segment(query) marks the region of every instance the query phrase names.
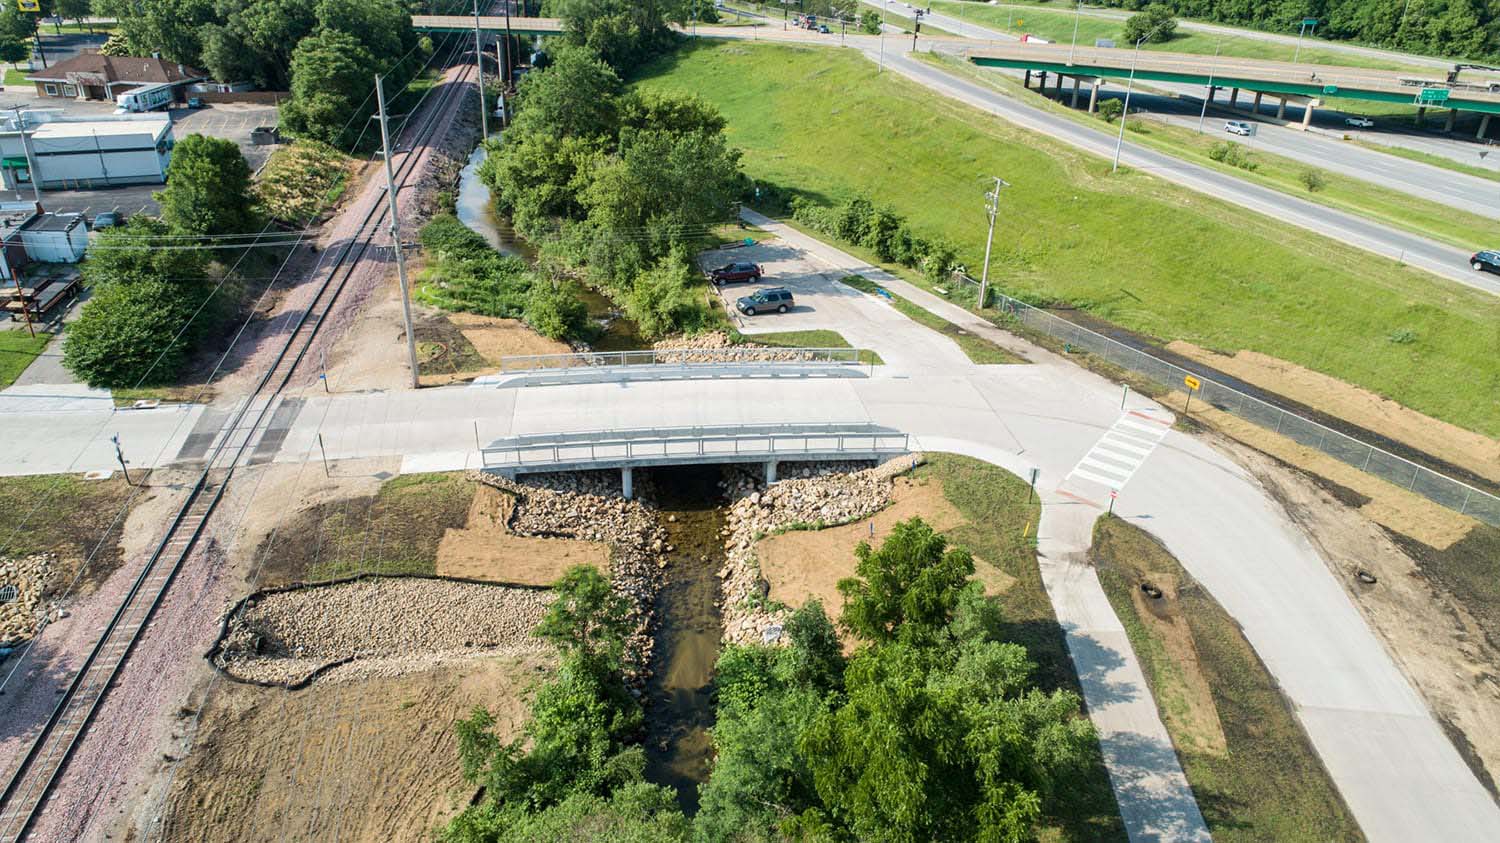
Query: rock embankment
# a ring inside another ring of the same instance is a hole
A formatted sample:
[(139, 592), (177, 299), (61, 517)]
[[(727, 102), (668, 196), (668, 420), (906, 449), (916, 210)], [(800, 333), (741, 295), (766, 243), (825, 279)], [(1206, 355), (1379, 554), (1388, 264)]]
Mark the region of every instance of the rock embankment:
[(791, 611), (783, 607), (772, 607), (768, 602), (769, 584), (762, 578), (753, 547), (762, 536), (796, 526), (825, 527), (840, 525), (868, 516), (890, 504), (893, 478), (920, 463), (920, 454), (901, 456), (869, 469), (866, 464), (830, 463), (792, 469), (784, 479), (768, 488), (748, 470), (727, 475), (723, 482), (730, 505), (726, 516), (725, 537), (726, 556), (721, 571), (725, 642), (740, 644), (779, 640), (779, 630)]
[(693, 363), (722, 362), (723, 356), (709, 353), (716, 350), (731, 348), (741, 349), (742, 360), (757, 362), (796, 362), (802, 360), (802, 355), (793, 350), (761, 345), (752, 342), (734, 343), (724, 331), (714, 331), (691, 336), (671, 338), (653, 343), (653, 349), (658, 352), (658, 361), (666, 363)]
[(8, 599), (0, 603), (0, 647), (10, 648), (30, 639), (42, 623), (56, 618), (63, 612), (57, 605), (42, 599), (56, 561), (55, 555), (44, 553), (25, 557), (0, 559), (0, 588)]
[(654, 512), (638, 501), (622, 498), (617, 475), (607, 472), (539, 473), (515, 480), (476, 470), (469, 477), (513, 495), (518, 500), (507, 527), (517, 535), (565, 537), (606, 543), (610, 549), (610, 579), (613, 589), (628, 599), (635, 629), (626, 642), (627, 678), (636, 688), (643, 684), (652, 658), (653, 604), (661, 583), (667, 537)]
[(542, 651), (545, 645), (531, 635), (552, 597), (544, 591), (437, 579), (373, 577), (359, 580), (262, 594), (251, 598), (233, 619), (215, 661), (234, 678), (292, 686), (330, 665), (352, 660), (369, 663), (387, 673), (424, 668), (433, 658), (447, 655), (516, 654)]

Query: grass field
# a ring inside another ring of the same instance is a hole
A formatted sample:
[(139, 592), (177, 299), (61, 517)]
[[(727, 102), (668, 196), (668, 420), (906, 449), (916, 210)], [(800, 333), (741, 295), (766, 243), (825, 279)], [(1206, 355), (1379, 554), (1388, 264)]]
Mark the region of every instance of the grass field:
[[(1255, 140), (1228, 140), (1220, 133), (1202, 133), (1148, 116), (1132, 117), (1127, 125), (1131, 141), (1192, 162), (1328, 206), (1350, 212), (1462, 248), (1474, 250), (1485, 248), (1500, 236), (1500, 222), (1345, 175), (1321, 170), (1327, 185), (1317, 191), (1307, 191), (1300, 174), (1318, 168), (1287, 157), (1256, 150)], [(1086, 125), (1105, 127), (1098, 117), (1028, 91), (1013, 77), (984, 70), (956, 57), (926, 53), (918, 59), (1015, 97), (1026, 97), (1028, 103)], [(1211, 149), (1226, 142), (1237, 143), (1256, 166), (1254, 171), (1215, 161), (1208, 155)]]
[(138, 490), (129, 486), (118, 472), (110, 480), (88, 481), (77, 475), (38, 475), (0, 478), (0, 558), (16, 558), (43, 552), (57, 554), (57, 563), (48, 585), (49, 593), (58, 593), (68, 588), (75, 576), (87, 565), (81, 581), (86, 589), (101, 582), (123, 561), (119, 545), (121, 521), (115, 520), (123, 507), (136, 505), (146, 496), (133, 494)]
[[(784, 348), (852, 348), (851, 344), (837, 331), (822, 329), (817, 330), (791, 331), (746, 335), (731, 330), (731, 337), (738, 342), (745, 342)], [(877, 353), (867, 349), (861, 350), (859, 363), (880, 365), (884, 362)]]
[(9, 387), (32, 362), (42, 353), (53, 335), (39, 332), (35, 337), (30, 336), (27, 330), (21, 329), (0, 330), (0, 389)]
[(1182, 339), (1219, 351), (1253, 349), (1345, 380), (1452, 423), (1490, 435), (1500, 434), (1500, 300), (1137, 172), (1109, 175), (1108, 162), (949, 101), (851, 54), (799, 47), (701, 42), (644, 68), (637, 85), (699, 95), (715, 104), (728, 117), (730, 142), (744, 150), (743, 164), (750, 178), (829, 203), (860, 192), (895, 209), (923, 236), (945, 236), (959, 246), (959, 260), (972, 268), (981, 265), (985, 232), (983, 194), (990, 175), (1002, 175), (1013, 185), (1003, 195), (990, 277), (1001, 289), (1036, 302), (1067, 302), (1134, 330), (1165, 340)]
[(1398, 146), (1392, 146), (1355, 139), (1351, 143), (1373, 150), (1490, 180), (1500, 182), (1500, 171), (1479, 166), (1461, 163), (1446, 157)]
[(19, 87), (22, 88), (31, 88), (34, 84), (28, 81), (25, 77), (34, 71), (11, 68), (6, 68), (4, 74), (3, 85), (7, 88)]
[[(990, 565), (998, 568), (1014, 581), (999, 597), (1005, 625), (1004, 638), (1024, 646), (1037, 667), (1036, 677), (1042, 690), (1066, 689), (1082, 695), (1063, 634), (1041, 580), (1033, 542), (1040, 507), (1023, 481), (998, 467), (971, 458), (948, 454), (929, 454), (928, 461), (913, 472), (916, 480), (935, 479), (941, 483), (944, 495), (965, 517), (969, 524), (944, 533), (952, 544), (968, 549), (976, 558), (976, 566)], [(1101, 760), (1095, 760), (1086, 778), (1070, 793), (1071, 816), (1045, 818), (1056, 829), (1039, 829), (1040, 840), (1094, 841), (1127, 839)]]
[[(1276, 684), (1232, 619), (1204, 589), (1189, 578), (1172, 556), (1147, 533), (1119, 519), (1106, 516), (1096, 523), (1093, 552), (1103, 587), (1137, 654), (1201, 809), (1215, 841), (1350, 841), (1364, 838)], [(1162, 589), (1164, 596), (1155, 600), (1139, 592), (1143, 581)]]

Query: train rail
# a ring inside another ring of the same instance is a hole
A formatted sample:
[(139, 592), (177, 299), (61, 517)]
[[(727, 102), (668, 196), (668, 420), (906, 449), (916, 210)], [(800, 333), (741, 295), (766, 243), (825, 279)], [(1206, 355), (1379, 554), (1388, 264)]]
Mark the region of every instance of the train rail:
[[(324, 321), (378, 235), (387, 230), (388, 204), (382, 194), (373, 201), (352, 235), (323, 253), (336, 255), (310, 304), (299, 316), (262, 377), (223, 426), (217, 444), (205, 460), (202, 471), (122, 601), (0, 793), (0, 843), (18, 843), (27, 836), (111, 686), (200, 539), (235, 470), (269, 424), (279, 397), (316, 339)], [(474, 68), (464, 66), (423, 113), (414, 114), (402, 134), (410, 137), (396, 147), (407, 150), (395, 168), (398, 190), (403, 187), (438, 129), (449, 123), (441, 118), (462, 103)]]

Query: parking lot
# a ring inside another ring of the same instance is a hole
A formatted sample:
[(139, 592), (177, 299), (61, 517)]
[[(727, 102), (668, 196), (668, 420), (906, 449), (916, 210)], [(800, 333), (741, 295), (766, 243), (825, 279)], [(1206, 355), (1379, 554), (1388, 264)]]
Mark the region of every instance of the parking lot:
[[(173, 136), (179, 141), (193, 133), (232, 140), (238, 144), (253, 172), (263, 164), (275, 147), (253, 145), (249, 138), (255, 127), (277, 125), (277, 110), (274, 106), (242, 103), (211, 104), (201, 109), (175, 108), (167, 112), (173, 121)], [(72, 190), (42, 190), (42, 200), (46, 210), (65, 213), (81, 212), (90, 217), (104, 211), (114, 210), (129, 214), (142, 213), (155, 214), (159, 208), (152, 195), (163, 187), (159, 184), (143, 184)], [(56, 109), (72, 119), (107, 119), (113, 115), (114, 104), (100, 101), (80, 101), (36, 96), (32, 88), (21, 89), (11, 86), (0, 99), (0, 111), (18, 106), (24, 109)], [(0, 199), (26, 201), (32, 198), (32, 191), (27, 187), (19, 191), (0, 190)]]

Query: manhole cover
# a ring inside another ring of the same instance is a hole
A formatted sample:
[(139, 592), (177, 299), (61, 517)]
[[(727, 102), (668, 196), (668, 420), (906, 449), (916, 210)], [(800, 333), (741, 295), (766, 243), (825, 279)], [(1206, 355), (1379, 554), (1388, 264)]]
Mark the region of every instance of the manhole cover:
[(18, 596), (18, 587), (14, 585), (8, 584), (0, 587), (0, 604), (10, 603), (16, 600)]

